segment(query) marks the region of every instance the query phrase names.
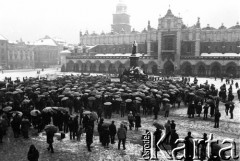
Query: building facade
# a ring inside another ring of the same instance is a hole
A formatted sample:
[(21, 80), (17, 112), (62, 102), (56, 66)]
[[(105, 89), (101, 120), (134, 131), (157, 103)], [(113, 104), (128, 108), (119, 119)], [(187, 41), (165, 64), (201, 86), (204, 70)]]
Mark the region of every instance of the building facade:
[(236, 77), (240, 75), (240, 27), (239, 23), (231, 27), (227, 28), (222, 24), (219, 28), (214, 28), (209, 25), (205, 27), (201, 27), (200, 21), (199, 17), (196, 21), (196, 24), (190, 27), (184, 25), (182, 18), (174, 15), (170, 9), (169, 9), (164, 17), (159, 17), (157, 29), (152, 28), (149, 21), (147, 28), (140, 32), (133, 30), (129, 33), (123, 30), (119, 31), (119, 28), (112, 27), (112, 31), (110, 33), (92, 34), (84, 33), (86, 34), (80, 34), (80, 43), (84, 46), (91, 46), (91, 49), (87, 53), (71, 54), (65, 57), (67, 64), (63, 64), (66, 71), (95, 72), (105, 72), (114, 73), (122, 71), (122, 68), (129, 68), (129, 61), (128, 56), (131, 51), (133, 41), (136, 40), (138, 44), (138, 53), (141, 54), (139, 64), (147, 73), (156, 74), (160, 72), (164, 74), (178, 74), (187, 75), (210, 76), (227, 76), (232, 75)]
[(25, 44), (24, 42), (20, 41), (21, 42), (11, 43), (9, 41), (8, 46), (8, 69), (22, 69), (35, 68), (34, 57), (34, 46), (32, 45)]
[(3, 69), (7, 67), (8, 62), (7, 55), (8, 45), (8, 41), (4, 36), (0, 35), (0, 69)]

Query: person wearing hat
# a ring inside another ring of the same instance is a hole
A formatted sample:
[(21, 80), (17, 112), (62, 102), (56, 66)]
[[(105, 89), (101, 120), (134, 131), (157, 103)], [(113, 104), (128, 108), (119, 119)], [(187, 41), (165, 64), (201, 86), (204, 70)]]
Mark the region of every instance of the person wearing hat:
[(200, 160), (202, 161), (206, 159), (206, 154), (207, 142), (206, 142), (208, 138), (207, 139), (207, 134), (205, 133), (204, 132), (203, 137), (202, 139), (197, 146), (197, 152), (201, 153), (200, 154)]
[(199, 118), (202, 110), (202, 105), (200, 101), (199, 101), (196, 106), (196, 112), (198, 115)]

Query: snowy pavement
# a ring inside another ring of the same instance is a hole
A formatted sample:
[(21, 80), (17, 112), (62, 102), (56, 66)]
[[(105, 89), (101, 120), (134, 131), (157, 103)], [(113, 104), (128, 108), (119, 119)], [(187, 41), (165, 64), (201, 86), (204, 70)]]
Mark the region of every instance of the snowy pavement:
[[(146, 117), (142, 117), (142, 126), (138, 131), (132, 130), (127, 132), (127, 137), (126, 150), (117, 150), (117, 144), (110, 145), (110, 149), (105, 149), (100, 145), (97, 132), (97, 122), (95, 125), (94, 140), (92, 146), (92, 152), (87, 151), (85, 140), (85, 133), (80, 142), (69, 140), (69, 135), (67, 134), (65, 139), (61, 141), (55, 139), (54, 144), (55, 152), (53, 155), (47, 151), (46, 136), (42, 133), (38, 136), (35, 130), (31, 130), (30, 135), (30, 139), (26, 140), (22, 138), (15, 139), (13, 137), (11, 128), (9, 128), (7, 137), (6, 135), (3, 139), (4, 143), (0, 145), (0, 161), (10, 161), (14, 160), (23, 161), (27, 160), (27, 153), (30, 145), (34, 143), (40, 153), (39, 161), (72, 161), (76, 160), (91, 161), (135, 161), (139, 160), (142, 147), (141, 135), (142, 136), (146, 129), (154, 132), (155, 128), (152, 124), (154, 122), (153, 117), (148, 116)], [(233, 92), (235, 96), (235, 100), (234, 101), (236, 106), (234, 110), (234, 119), (229, 119), (229, 116), (225, 116), (224, 105), (220, 102), (220, 111), (222, 115), (219, 128), (213, 128), (214, 124), (213, 118), (209, 118), (208, 120), (203, 120), (202, 117), (189, 118), (186, 116), (187, 108), (182, 105), (180, 108), (171, 109), (169, 118), (163, 118), (163, 112), (160, 112), (158, 120), (159, 123), (165, 124), (167, 120), (175, 120), (177, 133), (178, 133), (180, 138), (186, 137), (188, 131), (191, 131), (194, 138), (202, 138), (203, 132), (208, 134), (212, 133), (215, 139), (219, 139), (220, 143), (225, 139), (228, 138), (234, 139), (237, 144), (237, 150), (239, 153), (240, 145), (240, 108), (237, 99), (235, 86), (233, 86)], [(0, 74), (0, 80), (10, 76), (14, 79), (17, 77), (22, 77), (26, 76), (31, 77), (37, 77), (37, 70), (24, 71), (20, 72), (14, 71), (6, 71), (2, 74)], [(209, 84), (214, 84), (218, 88), (225, 82), (221, 82), (219, 78), (218, 80), (203, 78), (198, 78), (200, 84), (208, 80)], [(118, 129), (121, 120), (127, 120), (127, 117), (121, 118), (115, 113), (111, 119), (105, 119), (105, 122), (111, 122), (113, 119)], [(40, 75), (49, 74), (63, 74), (55, 69), (47, 69)], [(238, 81), (240, 84), (240, 80), (235, 80), (234, 83)], [(162, 157), (163, 161), (165, 156), (161, 156)], [(67, 75), (71, 73), (63, 73)]]

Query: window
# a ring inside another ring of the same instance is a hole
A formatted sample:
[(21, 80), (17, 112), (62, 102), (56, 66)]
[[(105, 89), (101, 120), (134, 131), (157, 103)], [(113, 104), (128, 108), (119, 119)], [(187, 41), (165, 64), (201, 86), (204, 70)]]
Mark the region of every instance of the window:
[(164, 41), (165, 45), (165, 50), (173, 50), (173, 38), (171, 37), (165, 37)]

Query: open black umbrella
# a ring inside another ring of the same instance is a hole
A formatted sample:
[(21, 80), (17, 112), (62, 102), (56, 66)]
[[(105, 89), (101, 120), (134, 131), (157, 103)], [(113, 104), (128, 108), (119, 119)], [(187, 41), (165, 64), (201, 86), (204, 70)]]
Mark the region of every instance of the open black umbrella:
[(161, 124), (157, 122), (154, 122), (153, 125), (154, 126), (159, 129), (162, 129), (163, 131), (164, 127), (162, 124)]

